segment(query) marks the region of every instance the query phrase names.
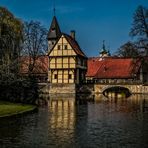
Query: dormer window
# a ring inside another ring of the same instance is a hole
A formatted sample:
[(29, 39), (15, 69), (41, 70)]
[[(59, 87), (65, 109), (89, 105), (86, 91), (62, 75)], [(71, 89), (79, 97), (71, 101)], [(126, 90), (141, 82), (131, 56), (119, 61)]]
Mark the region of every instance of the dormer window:
[(55, 31), (55, 28), (52, 28), (51, 30), (52, 32)]

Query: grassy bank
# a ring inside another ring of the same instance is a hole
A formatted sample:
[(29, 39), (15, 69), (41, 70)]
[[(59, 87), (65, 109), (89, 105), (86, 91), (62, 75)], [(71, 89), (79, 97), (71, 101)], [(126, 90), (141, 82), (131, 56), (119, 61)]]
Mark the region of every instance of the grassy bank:
[(8, 102), (0, 101), (0, 117), (3, 117), (15, 115), (27, 112), (32, 111), (37, 108), (35, 107), (37, 106), (31, 105), (22, 104), (12, 103)]

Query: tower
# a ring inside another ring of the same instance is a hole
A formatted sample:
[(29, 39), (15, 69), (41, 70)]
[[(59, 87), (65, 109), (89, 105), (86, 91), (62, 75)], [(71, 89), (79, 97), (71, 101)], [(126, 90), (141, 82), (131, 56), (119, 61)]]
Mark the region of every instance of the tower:
[(61, 36), (61, 31), (57, 20), (55, 14), (52, 20), (52, 21), (48, 34), (47, 38), (48, 40), (48, 51), (50, 51), (56, 43), (56, 42)]
[(58, 22), (55, 16), (55, 7), (54, 10), (54, 16), (49, 30), (48, 37), (48, 48), (49, 66), (48, 77), (48, 81), (50, 84), (50, 89), (49, 93), (65, 93), (63, 94), (72, 93), (76, 93), (76, 88), (77, 84), (81, 84), (85, 80), (85, 76), (87, 69), (87, 57), (83, 51), (81, 49), (78, 43), (75, 38), (75, 30), (71, 31), (71, 35), (61, 32)]
[(100, 52), (100, 57), (106, 57), (110, 56), (110, 54), (109, 49), (107, 52), (105, 45), (105, 41), (103, 39), (103, 43), (102, 50)]

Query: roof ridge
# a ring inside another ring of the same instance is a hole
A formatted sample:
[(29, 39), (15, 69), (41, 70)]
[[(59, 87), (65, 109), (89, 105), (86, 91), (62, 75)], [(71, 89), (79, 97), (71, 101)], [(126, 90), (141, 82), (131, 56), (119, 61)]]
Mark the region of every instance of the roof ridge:
[[(82, 56), (87, 57), (84, 52), (82, 51), (81, 47), (79, 46), (79, 43), (73, 38), (71, 36), (65, 33), (62, 33), (62, 35), (64, 35), (67, 40), (74, 50), (75, 50), (76, 53)], [(76, 46), (75, 48), (73, 44), (74, 43)], [(80, 50), (77, 52), (77, 50)], [(73, 43), (72, 43), (73, 42)], [(76, 49), (77, 48), (77, 49)]]

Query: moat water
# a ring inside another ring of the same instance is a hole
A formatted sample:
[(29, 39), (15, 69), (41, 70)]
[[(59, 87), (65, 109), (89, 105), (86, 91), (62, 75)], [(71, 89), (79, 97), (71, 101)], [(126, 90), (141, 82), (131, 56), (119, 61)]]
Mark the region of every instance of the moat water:
[(50, 99), (48, 106), (41, 107), (38, 112), (28, 114), (23, 116), (0, 119), (0, 148), (147, 148), (148, 146), (148, 95), (132, 95), (131, 97), (124, 99), (110, 99), (106, 98), (102, 95), (98, 95), (94, 96), (88, 96), (88, 101), (83, 101), (84, 95), (83, 97), (79, 96), (80, 100), (76, 101), (74, 96), (69, 96), (69, 98), (59, 97)]

